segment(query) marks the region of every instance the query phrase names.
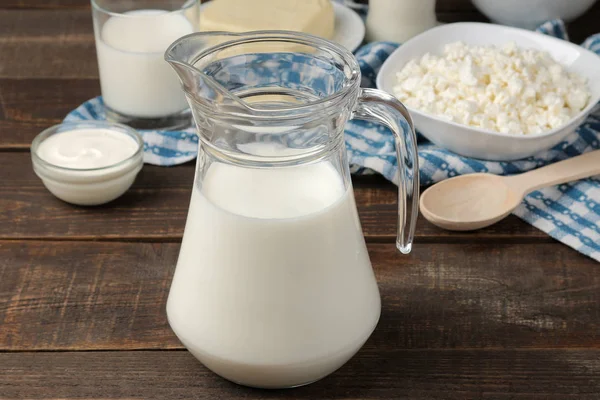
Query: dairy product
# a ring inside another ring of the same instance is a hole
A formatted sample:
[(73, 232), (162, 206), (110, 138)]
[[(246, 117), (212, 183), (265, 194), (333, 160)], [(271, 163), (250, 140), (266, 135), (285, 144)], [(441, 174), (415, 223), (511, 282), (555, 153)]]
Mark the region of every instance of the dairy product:
[(51, 127), (38, 135), (32, 144), (32, 160), (35, 173), (39, 176), (49, 191), (62, 200), (79, 205), (97, 205), (111, 201), (122, 195), (130, 187), (143, 164), (142, 141), (135, 131), (121, 125), (113, 125), (109, 123), (96, 121), (90, 121), (79, 123), (68, 123)]
[(242, 32), (260, 30), (282, 30), (297, 31), (312, 34), (329, 39), (333, 36), (335, 21), (334, 10), (330, 0), (213, 0), (203, 8), (200, 20), (200, 30), (205, 31), (215, 31)]
[(531, 49), (520, 49), (513, 43), (508, 43), (501, 48), (496, 46), (469, 46), (461, 42), (447, 44), (442, 55), (425, 54), (420, 60), (411, 60), (397, 75), (398, 83), (393, 90), (396, 97), (410, 106), (461, 124), (510, 134), (533, 134), (545, 132), (563, 126), (584, 109), (589, 102), (590, 94), (585, 78), (567, 70), (547, 53)]
[(37, 155), (45, 161), (55, 166), (74, 169), (84, 169), (101, 168), (116, 164), (130, 157), (138, 150), (139, 146), (135, 140), (126, 134), (108, 129), (77, 129), (54, 134), (41, 142), (37, 150)]
[(194, 27), (182, 14), (160, 10), (135, 10), (108, 19), (97, 34), (96, 41), (101, 87), (105, 104), (112, 109), (127, 116), (143, 118), (155, 118), (169, 116), (185, 110), (188, 106), (176, 74), (164, 59), (164, 53), (168, 46), (178, 38), (194, 32)]
[(368, 41), (390, 41), (402, 43), (414, 36), (437, 25), (435, 10), (436, 0), (369, 0), (369, 9), (366, 22), (366, 33)]
[(283, 168), (250, 169), (215, 163), (210, 166), (201, 184), (194, 188), (182, 246), (167, 304), (167, 313), (171, 327), (190, 352), (216, 373), (235, 382), (256, 387), (287, 387), (305, 384), (319, 379), (339, 368), (363, 345), (375, 327), (380, 313), (380, 297), (360, 227), (351, 187), (346, 189), (336, 169), (326, 161), (317, 164)]

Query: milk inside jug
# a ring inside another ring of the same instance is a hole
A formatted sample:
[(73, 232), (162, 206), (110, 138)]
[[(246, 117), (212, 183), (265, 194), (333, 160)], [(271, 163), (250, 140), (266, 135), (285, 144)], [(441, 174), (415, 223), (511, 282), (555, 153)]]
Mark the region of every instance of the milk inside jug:
[(344, 141), (344, 124), (351, 118), (367, 119), (389, 126), (396, 138), (398, 158), (399, 210), (398, 247), (403, 253), (410, 252), (418, 204), (418, 170), (414, 132), (408, 112), (398, 101), (381, 91), (360, 89), (360, 71), (356, 61), (349, 52), (328, 41), (305, 34), (286, 32), (225, 33), (198, 33), (178, 40), (167, 50), (166, 58), (178, 73), (193, 113), (200, 140), (196, 174), (184, 236), (167, 304), (168, 323), (185, 347), (204, 365), (221, 376), (239, 384), (264, 388), (294, 387), (314, 382), (337, 370), (361, 348), (375, 328), (380, 316), (381, 302), (355, 204)]

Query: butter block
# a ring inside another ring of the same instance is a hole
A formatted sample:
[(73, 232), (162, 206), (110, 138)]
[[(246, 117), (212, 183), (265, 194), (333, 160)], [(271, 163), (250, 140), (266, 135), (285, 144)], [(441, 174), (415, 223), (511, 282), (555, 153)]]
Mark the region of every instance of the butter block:
[(216, 31), (239, 32), (262, 30), (284, 30), (308, 33), (328, 39), (332, 38), (334, 32), (335, 16), (333, 6), (330, 0), (213, 0), (202, 9), (200, 20), (200, 31)]

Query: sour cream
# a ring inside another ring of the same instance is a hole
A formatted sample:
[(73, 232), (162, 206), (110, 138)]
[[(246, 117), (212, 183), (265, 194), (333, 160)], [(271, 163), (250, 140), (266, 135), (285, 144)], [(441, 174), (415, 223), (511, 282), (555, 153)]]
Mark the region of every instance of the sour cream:
[(142, 139), (136, 131), (124, 125), (91, 121), (89, 122), (65, 124), (54, 126), (39, 134), (32, 143), (32, 160), (35, 173), (40, 177), (49, 191), (57, 197), (67, 202), (79, 205), (99, 205), (116, 199), (128, 190), (143, 165)]
[(49, 137), (41, 143), (36, 154), (43, 160), (55, 166), (74, 169), (93, 169), (106, 167), (117, 164), (132, 156), (138, 149), (138, 143), (130, 136), (121, 132), (102, 128), (98, 129), (79, 129), (57, 133)]

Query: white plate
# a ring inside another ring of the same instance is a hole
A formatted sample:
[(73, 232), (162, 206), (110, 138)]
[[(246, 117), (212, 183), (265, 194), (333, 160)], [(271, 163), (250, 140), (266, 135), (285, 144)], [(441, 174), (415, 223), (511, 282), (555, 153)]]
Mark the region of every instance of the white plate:
[(547, 52), (558, 62), (587, 79), (591, 97), (588, 106), (564, 126), (541, 134), (521, 135), (505, 134), (446, 121), (439, 117), (408, 107), (418, 130), (433, 143), (459, 154), (480, 159), (508, 161), (524, 158), (548, 149), (557, 144), (581, 124), (600, 100), (600, 57), (584, 48), (566, 41), (526, 30), (485, 23), (454, 23), (440, 26), (427, 31), (411, 39), (392, 53), (383, 65), (377, 77), (377, 88), (393, 94), (393, 88), (396, 84), (396, 75), (410, 59), (419, 59), (426, 53), (441, 54), (445, 45), (452, 42), (461, 41), (471, 45), (502, 45), (513, 40), (519, 47), (531, 48)]
[(364, 39), (365, 35), (365, 26), (361, 17), (352, 9), (342, 4), (333, 1), (335, 16), (335, 29), (333, 37), (331, 40), (345, 47), (349, 50), (353, 52), (360, 46)]
[[(333, 37), (331, 40), (343, 46), (353, 52), (360, 46), (365, 36), (365, 26), (363, 21), (359, 15), (352, 9), (342, 4), (333, 1), (335, 16), (335, 28)], [(200, 5), (200, 10), (210, 4), (211, 3), (204, 3)]]

